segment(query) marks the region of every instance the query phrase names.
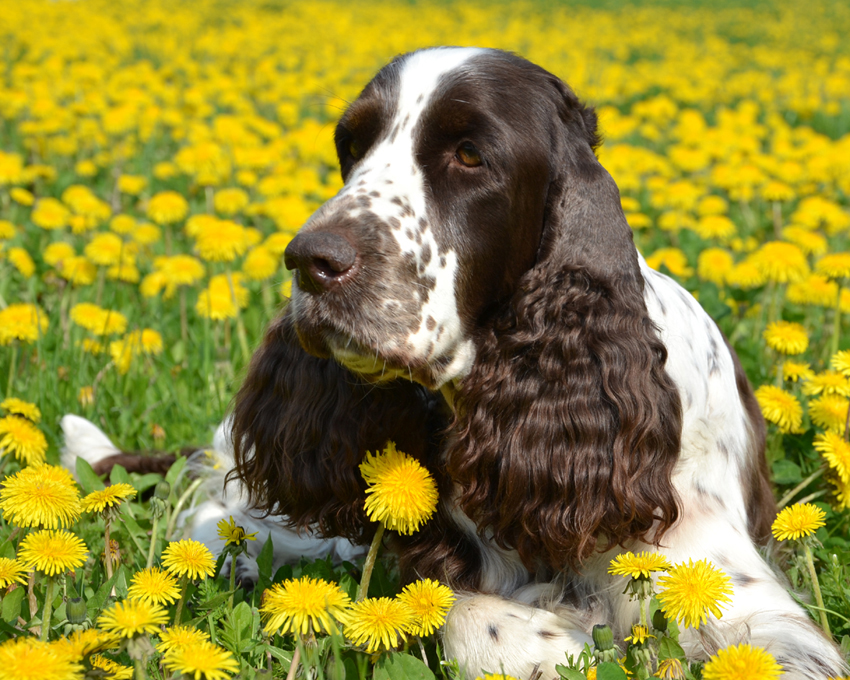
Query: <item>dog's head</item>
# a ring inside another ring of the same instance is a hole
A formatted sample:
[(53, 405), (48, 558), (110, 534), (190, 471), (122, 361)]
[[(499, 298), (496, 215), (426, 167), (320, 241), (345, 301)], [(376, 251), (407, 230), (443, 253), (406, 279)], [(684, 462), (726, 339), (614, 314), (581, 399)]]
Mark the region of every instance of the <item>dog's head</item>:
[(513, 293), (519, 279), (539, 258), (555, 181), (582, 165), (595, 164), (596, 118), (561, 81), (537, 66), (503, 51), (467, 48), (436, 48), (401, 56), (380, 71), (340, 120), (334, 135), (345, 187), (312, 216), (286, 250), (286, 266), (295, 270), (291, 310), (299, 338), (310, 354), (332, 357), (352, 371), (371, 380), (412, 379), (433, 388), (467, 373), (475, 357), (472, 335), (480, 319)]

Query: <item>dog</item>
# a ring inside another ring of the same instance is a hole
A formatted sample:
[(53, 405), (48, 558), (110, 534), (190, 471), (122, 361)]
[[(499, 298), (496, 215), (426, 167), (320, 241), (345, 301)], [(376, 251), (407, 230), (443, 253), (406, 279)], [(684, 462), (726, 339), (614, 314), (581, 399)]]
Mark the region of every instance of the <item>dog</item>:
[(658, 551), (675, 563), (706, 558), (730, 577), (735, 592), (721, 619), (682, 632), (681, 641), (691, 659), (707, 659), (716, 649), (745, 641), (774, 655), (788, 679), (823, 679), (848, 672), (841, 656), (787, 591), (783, 580), (762, 556), (776, 511), (764, 455), (765, 423), (739, 362), (716, 325), (692, 296), (668, 277), (649, 268), (634, 246), (615, 183), (594, 155), (600, 141), (595, 113), (559, 78), (513, 54), (491, 49), (433, 48), (400, 56), (380, 71), (341, 117), (334, 136), (345, 186), (310, 218), (285, 250), (285, 264), (293, 273), (292, 299), (271, 325), (251, 362), (223, 437), (234, 458), (234, 481), (255, 513), (274, 515), (297, 534), (367, 545), (376, 530), (363, 511), (365, 485), (356, 468), (367, 451), (379, 451), (389, 440), (427, 467), (437, 479), (440, 499), (435, 517), (413, 536), (390, 536), (404, 580), (432, 577), (450, 585), (459, 596), (443, 630), (443, 649), (471, 678), (485, 670), (526, 678), (537, 668), (549, 679), (558, 676), (554, 666), (582, 650), (594, 624), (607, 623), (621, 642), (638, 619), (637, 604), (623, 594), (624, 580), (607, 572), (611, 560), (624, 551)]

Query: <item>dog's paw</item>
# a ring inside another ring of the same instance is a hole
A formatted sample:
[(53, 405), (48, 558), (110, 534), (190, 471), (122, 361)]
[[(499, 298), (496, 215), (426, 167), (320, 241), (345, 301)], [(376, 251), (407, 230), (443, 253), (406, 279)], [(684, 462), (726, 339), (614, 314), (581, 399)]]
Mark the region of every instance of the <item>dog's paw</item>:
[(237, 585), (242, 587), (247, 592), (253, 590), (259, 579), (259, 572), (256, 560), (243, 554), (238, 556), (235, 561), (235, 580)]

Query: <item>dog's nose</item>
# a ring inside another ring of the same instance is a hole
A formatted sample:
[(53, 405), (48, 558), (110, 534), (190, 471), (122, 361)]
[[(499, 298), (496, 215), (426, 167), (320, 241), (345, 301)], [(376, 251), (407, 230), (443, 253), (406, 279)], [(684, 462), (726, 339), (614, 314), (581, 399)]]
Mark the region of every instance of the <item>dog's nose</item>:
[(334, 285), (340, 283), (351, 274), (357, 259), (357, 251), (343, 236), (327, 232), (299, 233), (289, 244), (284, 253), (285, 266), (290, 270), (297, 269), (299, 273), (298, 282), (299, 287), (307, 292), (322, 293)]

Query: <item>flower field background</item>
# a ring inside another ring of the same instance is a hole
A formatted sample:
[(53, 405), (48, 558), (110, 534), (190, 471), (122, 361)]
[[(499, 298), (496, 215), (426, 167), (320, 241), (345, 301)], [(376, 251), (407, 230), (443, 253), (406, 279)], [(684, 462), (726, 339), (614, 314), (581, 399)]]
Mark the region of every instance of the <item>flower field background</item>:
[[(815, 534), (788, 531), (787, 574), (815, 619), (850, 650), (850, 444), (846, 443), (850, 389), (850, 93), (850, 6), (829, 2), (654, 4), (462, 3), (431, 2), (350, 4), (339, 2), (48, 2), (0, 0), (0, 397), (8, 399), (0, 418), (1, 474), (20, 475), (43, 462), (58, 463), (62, 415), (71, 412), (90, 418), (125, 450), (173, 450), (207, 443), (227, 410), (251, 351), (289, 293), (282, 251), (308, 215), (341, 187), (332, 141), (333, 122), (377, 70), (398, 53), (442, 43), (512, 49), (560, 76), (597, 109), (605, 141), (599, 158), (617, 181), (637, 245), (652, 266), (676, 278), (706, 306), (740, 356), (769, 422), (768, 457), (780, 506), (811, 502), (824, 517)], [(120, 653), (100, 658), (128, 665), (111, 677), (171, 677), (285, 676), (297, 644), (291, 634), (261, 633), (260, 592), (287, 577), (325, 578), (353, 597), (359, 570), (304, 563), (275, 575), (266, 561), (257, 590), (231, 594), (228, 579), (188, 572), (165, 617), (124, 636), (119, 618), (134, 577), (181, 537), (170, 521), (191, 483), (173, 467), (170, 488), (149, 499), (161, 476), (114, 473), (135, 492), (90, 512), (95, 521), (77, 522), (80, 511), (54, 520), (8, 504), (9, 479), (1, 495), (0, 560), (30, 555), (36, 571), (6, 579), (1, 571), (0, 677), (78, 677), (102, 643), (85, 648), (72, 670), (28, 676), (12, 662), (67, 658), (25, 642), (27, 629), (42, 634), (45, 614), (52, 641), (104, 619), (125, 640)], [(303, 654), (319, 673), (358, 679), (372, 674), (370, 645), (330, 637), (308, 640)], [(210, 638), (206, 671), (178, 663), (164, 666), (160, 623), (182, 621)], [(451, 675), (432, 636), (419, 649), (412, 636), (406, 655), (382, 658), (380, 672), (395, 678), (407, 658), (426, 656), (434, 674)], [(53, 538), (68, 560), (49, 565), (24, 542), (62, 526), (74, 530)], [(389, 597), (397, 592), (391, 562), (378, 560), (371, 593)], [(84, 469), (79, 480), (84, 493), (102, 491), (101, 481)], [(84, 623), (69, 623), (69, 603), (85, 600)], [(103, 560), (107, 526), (119, 554)], [(191, 612), (174, 611), (186, 599)]]

